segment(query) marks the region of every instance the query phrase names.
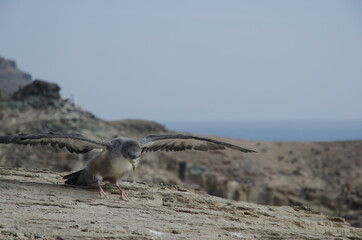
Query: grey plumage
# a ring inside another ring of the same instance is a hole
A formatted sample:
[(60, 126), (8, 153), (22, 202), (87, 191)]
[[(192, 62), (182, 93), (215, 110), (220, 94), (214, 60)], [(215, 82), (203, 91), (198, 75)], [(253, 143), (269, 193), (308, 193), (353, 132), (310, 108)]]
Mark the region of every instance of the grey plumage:
[(61, 134), (56, 133), (48, 132), (50, 133), (28, 134), (10, 135), (0, 136), (0, 143), (5, 144), (12, 143), (22, 145), (29, 145), (34, 146), (39, 144), (42, 145), (47, 145), (49, 144), (54, 147), (57, 146), (60, 148), (66, 148), (69, 152), (74, 153), (86, 153), (94, 149), (100, 149), (107, 150), (111, 145), (109, 141), (98, 141), (88, 138), (87, 138), (80, 134)]
[(74, 185), (85, 186), (89, 185), (88, 182), (88, 176), (86, 172), (86, 170), (85, 168), (67, 175), (62, 178), (67, 180), (64, 182), (69, 185)]
[(246, 153), (249, 152), (255, 152), (255, 151), (247, 149), (234, 145), (224, 142), (211, 139), (205, 138), (189, 135), (184, 135), (178, 134), (180, 135), (151, 135), (144, 138), (139, 141), (143, 152), (150, 152), (150, 151), (154, 152), (159, 150), (162, 151), (173, 151), (196, 150), (206, 151), (209, 150), (223, 150), (228, 148), (241, 151)]
[(64, 176), (65, 184), (76, 185), (88, 185), (93, 183), (97, 183), (99, 187), (101, 196), (107, 196), (100, 185), (103, 180), (113, 182), (122, 194), (122, 199), (129, 200), (124, 191), (119, 187), (118, 183), (122, 177), (132, 170), (135, 171), (142, 153), (160, 151), (173, 151), (196, 150), (202, 151), (232, 149), (247, 153), (256, 151), (243, 148), (239, 146), (207, 138), (188, 135), (151, 135), (137, 141), (129, 138), (121, 137), (109, 140), (100, 141), (91, 139), (79, 134), (70, 133), (72, 134), (54, 133), (24, 134), (0, 136), (0, 144), (10, 144), (10, 143), (22, 145), (51, 145), (52, 147), (67, 148), (68, 152), (82, 154), (98, 148), (101, 152), (92, 159), (88, 161), (86, 166), (82, 169), (76, 172)]

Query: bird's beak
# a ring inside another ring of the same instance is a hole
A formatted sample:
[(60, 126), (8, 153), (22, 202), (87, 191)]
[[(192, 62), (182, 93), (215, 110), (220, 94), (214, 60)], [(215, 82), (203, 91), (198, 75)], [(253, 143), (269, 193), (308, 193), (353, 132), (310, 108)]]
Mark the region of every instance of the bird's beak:
[(135, 162), (136, 164), (136, 159), (132, 159), (131, 161), (130, 159), (130, 162), (133, 168), (133, 173), (135, 173), (136, 169)]

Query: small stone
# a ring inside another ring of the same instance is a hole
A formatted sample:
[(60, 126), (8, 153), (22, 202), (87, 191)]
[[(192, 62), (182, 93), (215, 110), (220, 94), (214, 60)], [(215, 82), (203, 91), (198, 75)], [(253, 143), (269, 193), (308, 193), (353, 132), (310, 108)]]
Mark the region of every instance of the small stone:
[(173, 229), (171, 233), (174, 234), (180, 234), (182, 233), (177, 230)]

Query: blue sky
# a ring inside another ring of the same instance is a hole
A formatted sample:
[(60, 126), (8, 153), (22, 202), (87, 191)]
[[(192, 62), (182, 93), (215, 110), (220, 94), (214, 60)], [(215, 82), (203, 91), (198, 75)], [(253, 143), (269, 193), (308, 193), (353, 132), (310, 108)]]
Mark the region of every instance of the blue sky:
[(34, 77), (58, 83), (61, 87), (63, 97), (69, 97), (74, 94), (80, 106), (106, 120), (133, 118), (161, 121), (187, 120), (195, 121), (282, 120), (306, 120), (347, 119), (362, 120), (362, 1), (305, 0), (301, 1), (159, 1), (0, 1), (0, 56), (17, 61), (20, 69), (30, 73)]

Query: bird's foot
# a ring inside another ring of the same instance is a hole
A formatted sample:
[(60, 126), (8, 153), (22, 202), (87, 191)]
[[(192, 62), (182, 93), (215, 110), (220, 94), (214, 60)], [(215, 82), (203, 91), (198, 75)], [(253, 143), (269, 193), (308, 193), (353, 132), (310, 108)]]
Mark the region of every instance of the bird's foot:
[(133, 202), (133, 200), (129, 198), (125, 192), (123, 190), (122, 192), (122, 198), (123, 200)]
[(118, 189), (120, 192), (123, 200), (133, 202), (133, 200), (128, 197), (126, 193), (118, 184), (117, 182), (116, 184), (115, 184)]
[(104, 189), (100, 190), (99, 194), (100, 196), (100, 198), (106, 197), (104, 198), (109, 198), (109, 194), (106, 193), (102, 190)]
[(106, 193), (105, 192), (101, 186), (101, 181), (97, 181), (98, 186), (100, 191), (99, 193), (101, 198), (105, 197), (108, 198), (109, 198), (109, 195)]

